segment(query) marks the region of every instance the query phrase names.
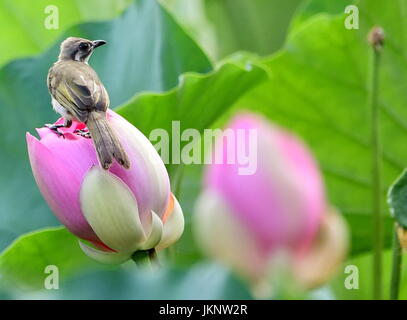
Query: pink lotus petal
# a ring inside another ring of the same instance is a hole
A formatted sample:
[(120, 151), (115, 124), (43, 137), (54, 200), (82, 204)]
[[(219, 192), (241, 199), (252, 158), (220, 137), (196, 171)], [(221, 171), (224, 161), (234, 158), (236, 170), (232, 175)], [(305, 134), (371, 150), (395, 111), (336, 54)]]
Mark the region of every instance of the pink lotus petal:
[[(64, 158), (59, 151), (57, 156), (55, 150), (51, 151), (55, 139), (60, 139), (53, 133), (44, 137), (47, 146), (28, 133), (26, 135), (29, 156), (34, 177), (41, 192), (51, 209), (62, 223), (73, 233), (82, 239), (99, 242), (99, 240), (83, 216), (81, 210), (79, 202), (79, 191), (82, 180), (82, 176), (78, 170), (79, 165), (71, 162), (72, 156)], [(69, 144), (68, 140), (63, 143)]]
[(44, 129), (49, 131), (48, 133), (42, 134), (41, 143), (54, 153), (54, 155), (65, 160), (80, 178), (82, 180), (89, 169), (93, 166), (98, 164), (97, 156), (91, 139), (85, 138), (73, 133), (72, 127), (68, 129), (59, 130), (64, 133), (64, 137), (60, 137), (47, 128)]
[(145, 225), (151, 222), (146, 219), (151, 219), (150, 211), (154, 211), (158, 216), (162, 217), (168, 205), (168, 201), (170, 192), (170, 186), (168, 174), (162, 160), (152, 144), (139, 130), (119, 115), (109, 109), (108, 114), (110, 123), (115, 130), (127, 153), (131, 162), (131, 168), (126, 170), (115, 162), (110, 169), (111, 172), (119, 177), (127, 184), (134, 194), (138, 204), (141, 221)]

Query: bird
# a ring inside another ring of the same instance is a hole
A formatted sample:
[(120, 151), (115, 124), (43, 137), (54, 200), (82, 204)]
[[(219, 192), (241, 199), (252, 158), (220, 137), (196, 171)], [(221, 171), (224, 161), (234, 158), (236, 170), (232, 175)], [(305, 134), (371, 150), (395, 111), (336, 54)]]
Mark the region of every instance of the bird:
[(85, 123), (89, 131), (90, 137), (93, 141), (100, 164), (105, 170), (109, 169), (112, 164), (114, 158), (123, 168), (130, 169), (130, 161), (122, 145), (113, 129), (110, 125), (107, 119), (106, 113), (110, 103), (109, 96), (104, 86), (100, 80), (96, 72), (88, 63), (89, 59), (96, 48), (97, 48), (107, 43), (103, 40), (91, 40), (75, 37), (69, 37), (61, 43), (58, 59), (49, 70), (47, 78), (47, 84), (49, 92), (52, 98), (52, 103), (53, 109), (63, 117), (65, 123), (61, 124), (45, 125), (59, 135), (63, 135), (57, 128), (65, 127), (69, 128), (72, 124), (73, 120), (80, 122)]

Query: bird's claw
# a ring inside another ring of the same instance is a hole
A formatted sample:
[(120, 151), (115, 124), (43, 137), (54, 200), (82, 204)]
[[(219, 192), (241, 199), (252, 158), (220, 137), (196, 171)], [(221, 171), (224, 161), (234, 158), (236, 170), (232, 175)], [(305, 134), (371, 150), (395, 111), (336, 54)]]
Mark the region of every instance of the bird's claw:
[(45, 124), (44, 127), (46, 127), (56, 134), (60, 137), (63, 136), (61, 137), (65, 138), (64, 134), (57, 129), (61, 128), (65, 126), (61, 124)]
[(73, 132), (76, 133), (78, 135), (82, 136), (82, 137), (90, 139), (91, 137), (89, 132), (87, 131), (82, 130), (78, 129), (77, 129)]

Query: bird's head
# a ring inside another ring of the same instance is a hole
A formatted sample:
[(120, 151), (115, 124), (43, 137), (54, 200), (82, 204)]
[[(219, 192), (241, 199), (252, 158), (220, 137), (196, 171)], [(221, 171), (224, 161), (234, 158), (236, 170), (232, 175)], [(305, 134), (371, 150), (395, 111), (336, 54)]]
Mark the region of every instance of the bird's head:
[(102, 40), (96, 40), (92, 41), (84, 38), (69, 37), (61, 43), (60, 51), (59, 60), (72, 60), (84, 62), (87, 62), (93, 52), (94, 49), (102, 45), (106, 44), (106, 41)]

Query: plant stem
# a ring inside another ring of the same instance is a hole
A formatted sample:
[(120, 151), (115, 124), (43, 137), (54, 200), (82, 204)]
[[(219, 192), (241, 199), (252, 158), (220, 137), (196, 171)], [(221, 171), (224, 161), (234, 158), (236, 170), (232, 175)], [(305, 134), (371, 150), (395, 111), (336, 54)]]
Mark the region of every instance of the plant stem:
[(391, 277), (390, 298), (392, 300), (398, 300), (400, 283), (400, 278), (402, 262), (402, 248), (401, 248), (397, 232), (397, 224), (395, 224), (393, 239), (393, 246), (392, 251), (393, 249), (392, 262), (392, 273)]
[(383, 40), (382, 36), (383, 32), (379, 27), (374, 27), (368, 36), (372, 47), (372, 54), (370, 72), (368, 83), (369, 104), (371, 112), (371, 134), (372, 156), (372, 181), (373, 187), (372, 198), (373, 220), (373, 299), (382, 299), (382, 253), (383, 243), (382, 218), (381, 214), (382, 202), (381, 159), (380, 136), (380, 125), (378, 100), (379, 78), (379, 69), (381, 52), (381, 48)]
[(136, 264), (138, 266), (145, 266), (149, 264), (149, 255), (148, 251), (141, 250), (137, 250), (139, 251), (134, 252), (131, 258)]
[(152, 249), (146, 250), (139, 250), (133, 253), (132, 257), (131, 257), (134, 262), (135, 262), (137, 266), (142, 266), (151, 268), (153, 266), (159, 269), (160, 265), (156, 251), (153, 247)]

